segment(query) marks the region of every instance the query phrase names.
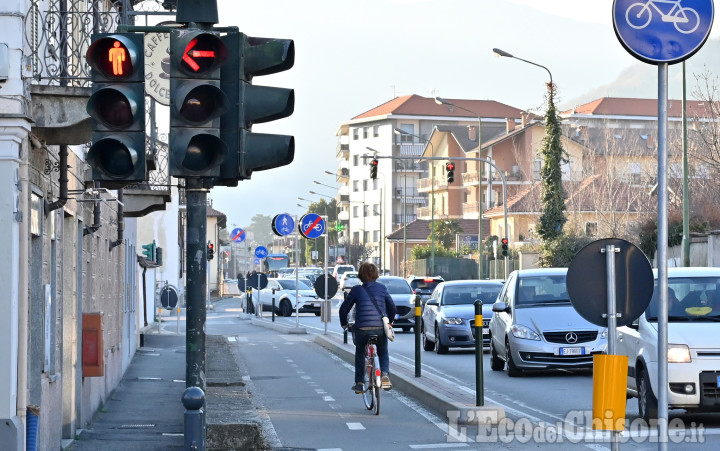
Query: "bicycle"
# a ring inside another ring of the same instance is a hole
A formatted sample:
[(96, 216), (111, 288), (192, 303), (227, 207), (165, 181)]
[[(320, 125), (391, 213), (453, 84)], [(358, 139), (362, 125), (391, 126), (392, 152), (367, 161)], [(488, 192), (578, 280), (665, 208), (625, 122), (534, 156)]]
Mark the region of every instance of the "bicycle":
[(365, 405), (368, 410), (373, 410), (374, 415), (379, 415), (380, 411), (381, 377), (381, 371), (379, 363), (379, 358), (377, 354), (377, 346), (379, 335), (370, 335), (365, 348), (365, 361), (364, 384), (363, 398)]
[[(698, 28), (700, 20), (699, 15), (696, 10), (689, 7), (684, 7), (680, 6), (681, 0), (649, 0), (645, 3), (640, 2), (631, 4), (626, 11), (626, 20), (629, 26), (636, 29), (643, 29), (650, 23), (653, 13), (652, 7), (660, 15), (663, 22), (672, 22), (677, 31), (686, 34), (692, 33)], [(667, 13), (663, 12), (657, 4), (673, 4)]]

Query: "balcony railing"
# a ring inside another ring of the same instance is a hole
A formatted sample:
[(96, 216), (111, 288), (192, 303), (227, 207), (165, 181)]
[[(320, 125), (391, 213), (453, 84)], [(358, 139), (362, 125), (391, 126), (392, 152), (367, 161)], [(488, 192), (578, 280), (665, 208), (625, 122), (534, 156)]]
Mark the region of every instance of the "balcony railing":
[[(393, 220), (394, 224), (402, 225), (403, 223), (403, 215), (401, 214), (395, 214)], [(417, 215), (413, 214), (406, 214), (405, 217), (405, 224), (407, 224), (417, 219)]]
[(395, 188), (394, 195), (395, 198), (397, 198), (401, 199), (405, 197), (415, 197), (420, 196), (420, 194), (418, 190), (409, 187), (408, 189), (404, 191), (403, 188)]
[(336, 150), (336, 156), (339, 160), (341, 158), (345, 160), (348, 160), (349, 156), (349, 144), (346, 144), (338, 143)]
[(396, 142), (394, 146), (397, 151), (396, 153), (394, 149), (393, 154), (398, 153), (402, 156), (410, 156), (417, 157), (421, 156), (425, 148), (425, 143), (403, 142)]

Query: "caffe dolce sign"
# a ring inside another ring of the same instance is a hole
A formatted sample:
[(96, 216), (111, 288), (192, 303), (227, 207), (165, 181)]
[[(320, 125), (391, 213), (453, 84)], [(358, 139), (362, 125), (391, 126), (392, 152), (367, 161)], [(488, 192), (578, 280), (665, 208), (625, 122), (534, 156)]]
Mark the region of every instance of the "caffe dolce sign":
[(161, 104), (166, 105), (170, 105), (170, 70), (169, 49), (170, 33), (146, 33), (144, 41), (145, 63), (145, 93)]

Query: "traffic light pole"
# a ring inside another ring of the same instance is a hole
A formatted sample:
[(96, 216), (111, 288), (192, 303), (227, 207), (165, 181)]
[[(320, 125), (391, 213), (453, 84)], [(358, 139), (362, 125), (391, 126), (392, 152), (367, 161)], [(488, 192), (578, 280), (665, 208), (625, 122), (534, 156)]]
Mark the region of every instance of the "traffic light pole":
[(206, 362), (205, 349), (206, 338), (204, 328), (206, 317), (206, 268), (208, 263), (206, 257), (207, 191), (200, 178), (186, 178), (187, 213), (186, 236), (187, 245), (186, 260), (187, 275), (186, 284), (186, 302), (187, 306), (186, 321), (186, 387), (200, 387), (204, 392), (206, 388), (205, 371)]
[[(507, 185), (504, 173), (490, 160), (481, 158), (465, 157), (453, 157), (452, 161), (473, 161), (484, 162), (495, 168), (501, 177), (503, 189), (504, 224), (504, 228), (505, 236), (508, 236), (508, 223), (507, 200)], [(381, 155), (373, 155), (372, 158), (377, 159), (406, 160), (411, 158), (398, 157)], [(505, 279), (507, 279), (509, 275), (509, 256), (505, 256), (504, 261), (505, 271)], [(449, 160), (449, 157), (423, 157), (417, 160)], [(482, 257), (481, 248), (482, 244), (479, 239), (478, 245), (479, 261), (480, 263)], [(370, 155), (363, 155), (363, 158), (370, 158)], [(481, 215), (482, 208), (478, 208)]]

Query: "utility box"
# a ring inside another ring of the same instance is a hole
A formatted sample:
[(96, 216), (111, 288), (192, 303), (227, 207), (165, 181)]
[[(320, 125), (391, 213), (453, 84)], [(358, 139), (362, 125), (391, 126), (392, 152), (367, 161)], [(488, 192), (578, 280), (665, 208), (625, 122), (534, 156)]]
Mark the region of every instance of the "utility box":
[(82, 377), (100, 377), (104, 375), (104, 363), (103, 358), (104, 352), (103, 337), (102, 318), (103, 313), (87, 313), (83, 314), (82, 323)]

